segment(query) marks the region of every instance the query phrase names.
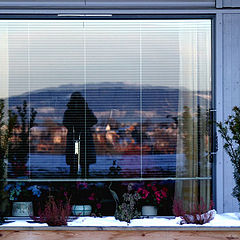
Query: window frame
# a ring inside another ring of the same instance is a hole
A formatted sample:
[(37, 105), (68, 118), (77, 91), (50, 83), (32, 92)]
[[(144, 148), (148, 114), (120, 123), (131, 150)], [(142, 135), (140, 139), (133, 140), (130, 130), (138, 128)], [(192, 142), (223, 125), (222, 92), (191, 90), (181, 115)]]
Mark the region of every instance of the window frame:
[[(50, 14), (46, 13), (36, 14), (8, 14), (0, 15), (0, 20), (150, 20), (154, 19), (159, 20), (168, 20), (175, 19), (184, 20), (207, 19), (211, 20), (211, 91), (212, 89), (211, 109), (209, 109), (211, 113), (211, 119), (213, 120), (212, 131), (211, 143), (212, 147), (211, 151), (212, 159), (212, 177), (202, 177), (178, 178), (184, 180), (211, 180), (213, 201), (216, 202), (216, 182), (217, 178), (216, 153), (218, 149), (217, 142), (217, 134), (215, 120), (216, 122), (216, 78), (215, 80), (216, 72), (216, 48), (215, 50), (216, 42), (216, 38), (215, 34), (216, 28), (216, 14), (167, 14), (102, 14), (98, 14), (88, 15), (71, 13), (71, 9), (69, 14)], [(23, 179), (7, 178), (6, 180), (9, 182), (14, 182), (18, 181), (27, 182), (69, 182), (82, 181), (82, 178), (65, 178), (49, 179), (45, 178), (41, 179)], [(139, 181), (139, 178), (136, 179), (132, 178), (125, 178), (121, 179), (117, 178), (92, 178), (94, 179), (88, 178), (90, 179), (84, 179), (85, 182), (100, 182), (120, 181), (124, 182), (135, 181)], [(144, 178), (140, 181), (152, 181), (175, 180), (179, 179), (175, 177), (161, 177), (159, 178)]]

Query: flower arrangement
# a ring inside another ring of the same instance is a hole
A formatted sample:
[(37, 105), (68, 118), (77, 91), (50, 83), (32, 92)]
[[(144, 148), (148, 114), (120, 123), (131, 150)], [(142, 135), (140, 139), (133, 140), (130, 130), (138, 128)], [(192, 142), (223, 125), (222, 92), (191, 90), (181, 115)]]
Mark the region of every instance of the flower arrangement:
[(76, 182), (76, 185), (74, 185), (72, 191), (71, 190), (72, 194), (73, 192), (71, 201), (72, 205), (83, 204), (90, 204), (92, 207), (92, 215), (97, 216), (101, 216), (101, 209), (102, 207), (100, 195), (97, 188), (94, 184), (90, 184), (83, 182)]
[(47, 190), (47, 186), (41, 185), (32, 185), (28, 186), (25, 182), (16, 182), (14, 183), (10, 183), (5, 186), (4, 190), (9, 192), (9, 200), (12, 201), (23, 201), (32, 200), (31, 197), (34, 196), (38, 197), (38, 199), (41, 195), (43, 190)]
[(82, 182), (77, 182), (71, 185), (71, 191), (72, 195), (71, 196), (71, 200), (72, 204), (88, 204), (89, 202), (89, 198), (91, 194), (88, 183)]
[(98, 192), (92, 192), (88, 198), (88, 200), (89, 200), (92, 207), (92, 215), (95, 216), (101, 217), (102, 216), (101, 211), (102, 205), (101, 200), (99, 196), (100, 195), (96, 193)]
[(141, 198), (141, 202), (146, 205), (152, 205), (159, 206), (159, 205), (164, 199), (168, 199), (167, 198), (168, 189), (165, 187), (161, 187), (154, 183), (148, 183), (148, 184), (142, 187), (138, 188), (137, 192), (140, 194)]

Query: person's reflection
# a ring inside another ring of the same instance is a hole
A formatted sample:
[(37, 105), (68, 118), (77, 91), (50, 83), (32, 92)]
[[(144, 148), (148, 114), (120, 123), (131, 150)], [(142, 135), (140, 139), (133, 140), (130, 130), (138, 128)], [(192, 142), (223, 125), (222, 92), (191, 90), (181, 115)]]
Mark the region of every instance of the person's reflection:
[(96, 155), (94, 143), (92, 134), (91, 127), (97, 123), (97, 119), (87, 104), (80, 92), (74, 92), (71, 96), (70, 100), (67, 105), (67, 109), (64, 114), (63, 124), (68, 130), (67, 136), (66, 153), (66, 162), (70, 167), (70, 176), (76, 176), (78, 172), (78, 157), (75, 153), (75, 142), (80, 139), (80, 153), (79, 157), (80, 159), (81, 173), (81, 177), (89, 176), (89, 165), (95, 163), (96, 163)]

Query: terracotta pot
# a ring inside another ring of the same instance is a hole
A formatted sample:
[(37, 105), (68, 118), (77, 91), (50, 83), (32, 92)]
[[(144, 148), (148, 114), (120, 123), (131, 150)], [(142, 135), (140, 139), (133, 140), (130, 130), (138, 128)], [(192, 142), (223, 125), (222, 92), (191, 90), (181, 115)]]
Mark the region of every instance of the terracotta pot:
[(90, 205), (73, 205), (72, 207), (72, 211), (73, 215), (78, 216), (88, 216), (90, 215), (92, 210), (92, 206)]
[(20, 217), (33, 216), (33, 206), (32, 202), (13, 202), (12, 209), (12, 216), (16, 217)]
[(157, 207), (155, 206), (151, 206), (145, 205), (147, 206), (142, 206), (142, 216), (157, 216)]

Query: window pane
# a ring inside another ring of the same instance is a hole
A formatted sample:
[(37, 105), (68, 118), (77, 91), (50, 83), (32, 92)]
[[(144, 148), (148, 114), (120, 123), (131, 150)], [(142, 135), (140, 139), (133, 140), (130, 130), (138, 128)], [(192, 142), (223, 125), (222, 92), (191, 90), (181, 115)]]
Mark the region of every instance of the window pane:
[(211, 20), (79, 20), (73, 21), (33, 20), (15, 21), (0, 21), (1, 41), (1, 58), (5, 59), (5, 64), (1, 66), (1, 72), (8, 94), (1, 90), (1, 97), (7, 97), (9, 107), (19, 115), (8, 162), (8, 178), (22, 177), (35, 178), (120, 178), (161, 178), (165, 177), (180, 178), (211, 178), (210, 150), (211, 146), (209, 119), (209, 111), (211, 104)]

